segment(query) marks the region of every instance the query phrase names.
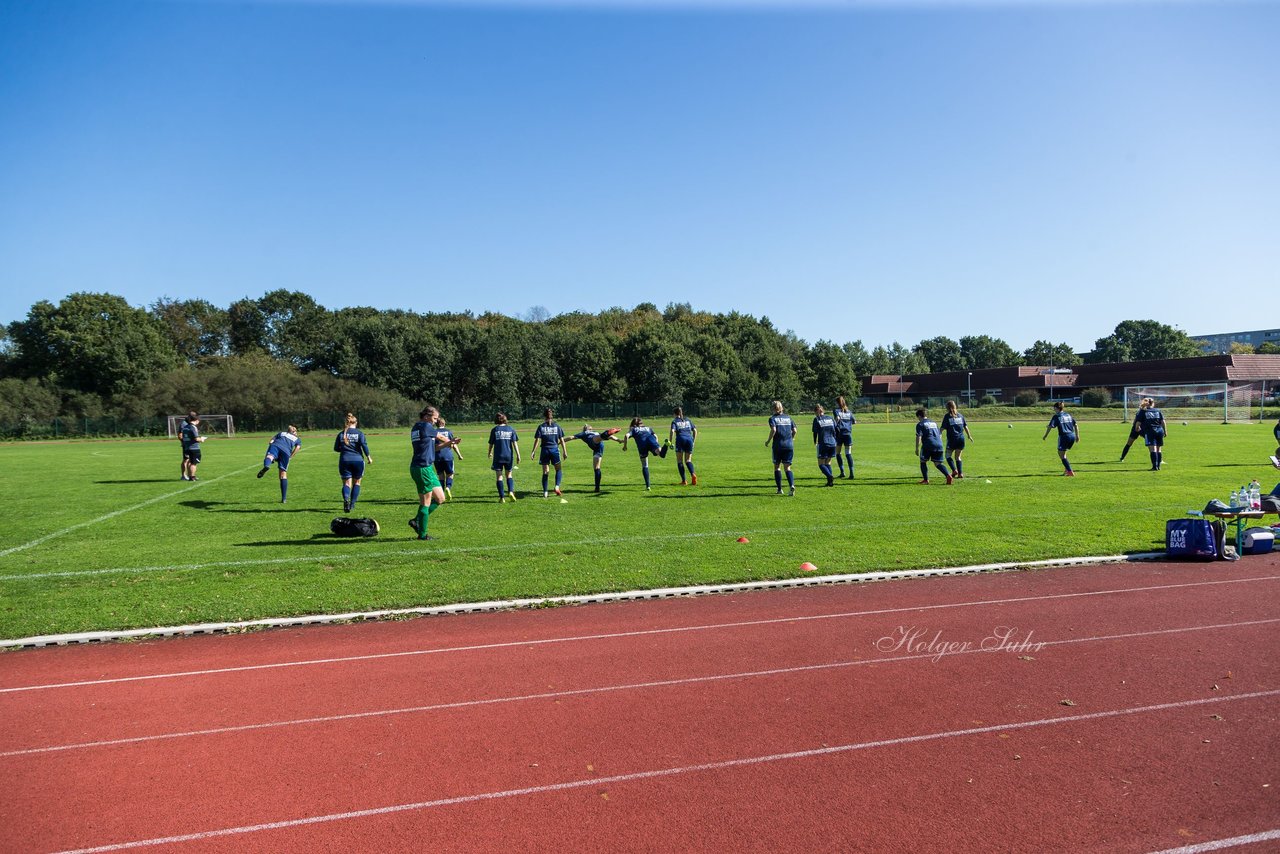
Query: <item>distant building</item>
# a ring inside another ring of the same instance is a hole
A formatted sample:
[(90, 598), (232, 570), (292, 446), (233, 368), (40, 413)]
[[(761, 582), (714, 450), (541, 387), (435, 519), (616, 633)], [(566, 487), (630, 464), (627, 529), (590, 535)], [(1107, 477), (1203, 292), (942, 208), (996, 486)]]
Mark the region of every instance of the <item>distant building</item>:
[(1248, 344), (1256, 348), (1264, 343), (1271, 343), (1280, 345), (1280, 329), (1271, 329), (1267, 330), (1246, 331), (1189, 336), (1201, 344), (1206, 353), (1227, 353), (1233, 343)]

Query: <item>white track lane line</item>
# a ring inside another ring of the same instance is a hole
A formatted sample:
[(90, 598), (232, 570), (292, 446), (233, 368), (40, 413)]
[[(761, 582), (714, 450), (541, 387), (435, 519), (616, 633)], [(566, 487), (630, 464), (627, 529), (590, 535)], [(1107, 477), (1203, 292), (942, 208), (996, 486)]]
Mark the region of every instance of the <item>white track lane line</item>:
[[(938, 659), (938, 653), (932, 653), (852, 660), (705, 676), (680, 678), (473, 700), (460, 701), (413, 707), (367, 711), (143, 736), (22, 749), (0, 752), (3, 758), (203, 736), (352, 720), (478, 707), (511, 703), (706, 683), (840, 669), (865, 665)], [(1280, 623), (1280, 618), (1264, 620), (1175, 628), (1104, 636), (1037, 642), (1046, 647), (1118, 640)], [(1000, 649), (968, 649), (946, 655), (991, 654), (1005, 652)]]
[(1268, 841), (1280, 839), (1280, 828), (1257, 833), (1225, 839), (1216, 840), (1193, 844), (1177, 848), (1165, 849), (1153, 854), (1199, 854)]
[[(328, 563), (348, 561), (357, 558), (411, 556), (416, 557), (490, 552), (552, 549), (576, 546), (600, 546), (647, 542), (665, 542), (717, 538), (734, 538), (745, 534), (755, 536), (784, 533), (793, 533), (870, 528), (884, 524), (879, 521), (855, 522), (833, 526), (791, 526), (715, 531), (590, 538), (586, 539), (509, 543), (470, 546), (436, 547), (427, 552), (420, 548), (402, 548), (382, 550), (362, 549), (324, 555), (301, 555), (282, 558), (268, 558), (172, 565), (159, 565), (13, 574), (0, 574), (0, 582), (5, 582), (129, 573), (145, 573), (295, 564), (323, 562)], [(1010, 515), (1002, 518), (1044, 518), (1042, 513)], [(960, 520), (989, 518), (989, 513), (964, 517)], [(41, 540), (9, 550), (25, 549)], [(46, 539), (74, 529), (70, 527), (64, 531), (49, 535)], [(256, 465), (232, 474), (255, 469)], [(0, 552), (1, 558), (9, 552)]]
[(21, 545), (0, 550), (0, 558), (28, 549), (77, 530), (97, 524), (202, 487), (243, 473), (257, 467), (252, 466), (228, 473), (208, 481), (199, 481), (193, 485), (159, 496), (129, 507), (120, 509), (91, 520), (79, 523), (43, 536)]
[(1194, 582), (1024, 597), (1019, 597), (812, 615), (585, 635), (501, 642), (291, 661), (198, 670), (0, 688), (0, 694), (53, 689), (83, 687), (176, 678), (366, 661), (405, 657), (615, 639), (725, 629), (732, 629), (946, 609), (1014, 604), (1130, 593), (1139, 593), (1262, 581), (1278, 581), (1280, 576), (1264, 576), (1251, 578)]
[(423, 810), (434, 808), (623, 783), (845, 753), (857, 750), (905, 745), (975, 735), (1098, 720), (1280, 695), (1280, 688), (1237, 695), (1195, 699), (1037, 720), (1017, 722), (818, 748), (570, 781), (561, 783), (480, 793), (432, 800), (233, 827), (63, 851), (57, 854), (92, 854), (136, 848), (195, 841), (360, 818)]

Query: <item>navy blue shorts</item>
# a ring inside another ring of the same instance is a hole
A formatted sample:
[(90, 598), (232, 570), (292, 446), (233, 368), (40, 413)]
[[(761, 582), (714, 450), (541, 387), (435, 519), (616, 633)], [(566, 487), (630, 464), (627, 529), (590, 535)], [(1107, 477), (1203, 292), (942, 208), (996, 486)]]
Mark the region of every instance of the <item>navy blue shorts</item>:
[(784, 447), (774, 446), (773, 451), (773, 461), (775, 465), (784, 464), (791, 464), (793, 461), (794, 451), (794, 447)]
[(201, 451), (200, 446), (196, 445), (183, 450), (183, 458), (194, 464), (200, 463), (201, 459)]
[(438, 476), (442, 478), (447, 477), (452, 477), (454, 474), (454, 459), (447, 459), (437, 458), (434, 464), (435, 470)]
[(1147, 447), (1158, 446), (1163, 446), (1165, 436), (1163, 432), (1158, 433), (1150, 433), (1143, 436), (1144, 442)]
[(817, 458), (830, 458), (836, 456), (836, 445), (831, 445), (819, 444), (817, 447)]
[(1063, 451), (1069, 450), (1073, 447), (1077, 440), (1075, 436), (1059, 436), (1058, 450)]
[(919, 459), (923, 462), (930, 462), (941, 463), (943, 460), (943, 449), (939, 447), (937, 448), (922, 448)]
[(838, 446), (851, 446), (852, 435), (850, 434), (837, 433), (837, 440)]
[(688, 453), (692, 453), (694, 443), (692, 438), (682, 438), (677, 436), (674, 447), (677, 452)]
[(540, 465), (558, 465), (561, 461), (558, 447), (553, 446), (551, 447), (543, 446), (540, 453)]
[(491, 467), (494, 471), (509, 470), (513, 467), (513, 461), (509, 458), (500, 460), (500, 459), (495, 458), (492, 463)]
[(275, 461), (277, 466), (280, 471), (287, 471), (291, 456), (290, 454), (278, 453)]
[(962, 451), (965, 447), (965, 441), (962, 439), (958, 440), (953, 440), (949, 439), (946, 446), (948, 453), (955, 451)]
[(356, 461), (339, 461), (338, 469), (341, 479), (358, 479), (362, 478), (365, 468), (365, 464), (363, 459)]

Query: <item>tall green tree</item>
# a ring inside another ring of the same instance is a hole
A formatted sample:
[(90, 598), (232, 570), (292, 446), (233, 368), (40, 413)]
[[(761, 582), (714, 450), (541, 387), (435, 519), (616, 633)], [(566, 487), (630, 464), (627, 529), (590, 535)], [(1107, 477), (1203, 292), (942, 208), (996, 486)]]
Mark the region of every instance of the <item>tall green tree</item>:
[(826, 340), (819, 340), (809, 350), (809, 374), (813, 378), (811, 384), (806, 390), (807, 397), (822, 400), (833, 400), (836, 396), (856, 397), (859, 392), (859, 385), (847, 356), (842, 348)]
[(912, 349), (921, 355), (927, 363), (930, 371), (937, 372), (962, 371), (969, 368), (959, 343), (944, 335), (922, 341)]
[(229, 350), (229, 324), (227, 312), (202, 299), (176, 300), (164, 296), (151, 305), (150, 312), (160, 323), (179, 356), (190, 364), (194, 364), (203, 359), (227, 354)]
[(1080, 364), (1082, 360), (1067, 343), (1055, 344), (1045, 340), (1038, 340), (1023, 353), (1023, 363), (1027, 365), (1040, 366), (1057, 366), (1068, 367)]
[(1199, 345), (1184, 332), (1171, 326), (1152, 320), (1127, 320), (1118, 324), (1111, 335), (1096, 340), (1095, 347), (1088, 359), (1092, 363), (1199, 357), (1203, 352)]
[(108, 294), (82, 292), (69, 295), (56, 306), (45, 300), (32, 305), (26, 320), (12, 322), (7, 329), (14, 348), (11, 370), (18, 376), (44, 378), (52, 384), (74, 391), (110, 397), (136, 389), (153, 374), (170, 368), (178, 363), (178, 354), (166, 337), (160, 323), (143, 309), (130, 306), (122, 297)]
[(1022, 364), (1022, 358), (1006, 341), (986, 335), (961, 337), (959, 344), (964, 357), (966, 370), (975, 370), (1018, 366)]

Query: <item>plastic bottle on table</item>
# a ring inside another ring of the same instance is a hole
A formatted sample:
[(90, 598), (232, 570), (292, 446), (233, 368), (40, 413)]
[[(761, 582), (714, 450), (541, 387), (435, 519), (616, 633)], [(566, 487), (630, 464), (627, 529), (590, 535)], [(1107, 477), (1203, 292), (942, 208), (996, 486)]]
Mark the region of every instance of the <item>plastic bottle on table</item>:
[(1233, 490), (1230, 494), (1230, 498), (1228, 502), (1229, 506), (1233, 508), (1237, 506), (1239, 498), (1239, 494), (1237, 490)]
[(1251, 509), (1256, 511), (1261, 510), (1261, 499), (1260, 486), (1256, 480), (1251, 484), (1250, 491), (1250, 505)]

